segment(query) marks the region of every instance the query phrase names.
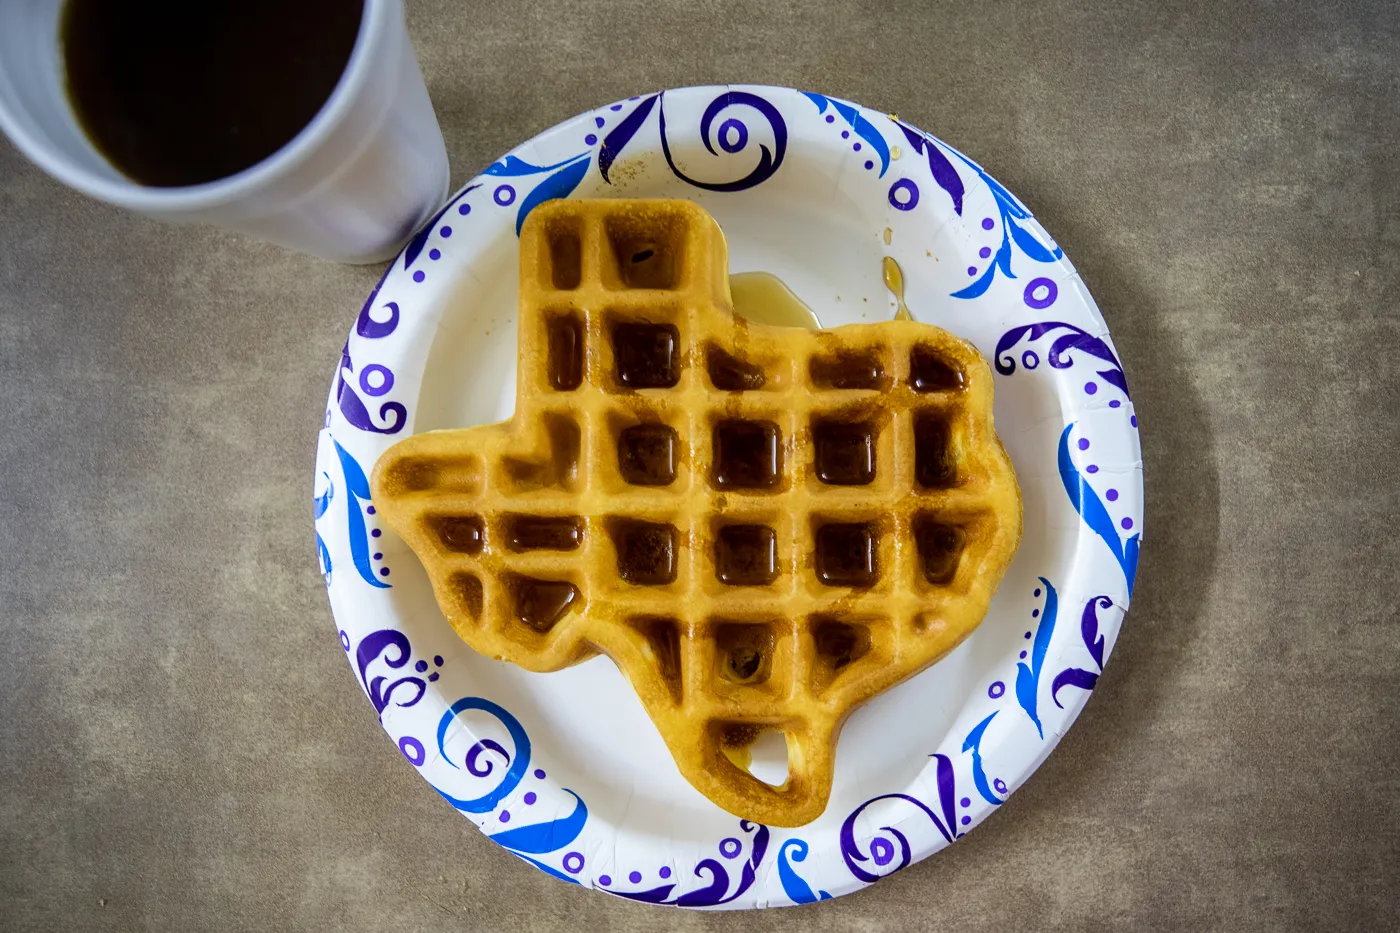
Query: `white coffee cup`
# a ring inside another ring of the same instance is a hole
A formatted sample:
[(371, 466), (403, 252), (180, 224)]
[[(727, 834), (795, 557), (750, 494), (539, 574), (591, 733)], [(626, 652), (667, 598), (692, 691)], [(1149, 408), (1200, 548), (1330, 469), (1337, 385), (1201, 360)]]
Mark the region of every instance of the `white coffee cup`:
[(445, 146), (405, 25), (403, 0), (365, 0), (359, 32), (343, 75), (319, 112), (284, 148), (242, 172), (205, 184), (174, 188), (146, 187), (127, 178), (110, 165), (83, 133), (68, 101), (59, 32), (63, 0), (7, 0), (0, 4), (0, 128), (39, 166), (64, 183), (95, 198), (166, 220), (214, 224), (331, 260), (354, 263), (378, 262), (393, 255), (445, 198), (450, 180)]

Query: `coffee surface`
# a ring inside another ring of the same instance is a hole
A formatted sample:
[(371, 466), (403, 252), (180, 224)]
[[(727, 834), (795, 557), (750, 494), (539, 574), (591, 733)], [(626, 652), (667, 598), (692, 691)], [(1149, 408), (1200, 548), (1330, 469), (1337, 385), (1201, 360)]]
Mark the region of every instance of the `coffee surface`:
[(250, 168), (287, 144), (323, 107), (344, 71), (360, 28), (363, 0), (198, 0), (69, 0), (62, 19), (61, 36), (69, 99), (80, 125), (100, 152), (127, 177), (152, 187), (176, 187), (210, 182)]

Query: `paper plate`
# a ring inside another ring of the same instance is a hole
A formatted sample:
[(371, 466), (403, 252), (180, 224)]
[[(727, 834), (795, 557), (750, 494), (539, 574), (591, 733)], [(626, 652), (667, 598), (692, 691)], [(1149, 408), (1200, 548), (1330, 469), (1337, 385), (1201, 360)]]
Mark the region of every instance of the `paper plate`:
[[(508, 851), (560, 879), (635, 900), (686, 907), (754, 908), (804, 903), (846, 894), (942, 849), (992, 814), (1051, 751), (1089, 696), (1114, 643), (1133, 586), (1143, 513), (1137, 421), (1122, 369), (1101, 315), (1070, 262), (1020, 201), (963, 154), (896, 118), (832, 98), (780, 87), (683, 88), (622, 101), (579, 116), (521, 145), (461, 190), (403, 250), (362, 308), (339, 361), (320, 439), (314, 492), (317, 547), (342, 645), (384, 728), (411, 766), (452, 805)], [(727, 235), (732, 272), (769, 271), (784, 280), (830, 326), (892, 318), (896, 301), (881, 279), (884, 256), (899, 262), (912, 315), (970, 339), (996, 367), (995, 425), (1013, 461), (1024, 496), (1024, 540), (981, 627), (941, 663), (856, 710), (841, 733), (831, 802), (821, 819), (793, 831), (755, 825), (719, 810), (684, 781), (628, 684), (606, 657), (554, 674), (536, 675), (476, 654), (458, 639), (437, 608), (426, 576), (411, 551), (377, 520), (366, 477), (385, 448), (414, 432), (505, 420), (514, 404), (518, 230), (533, 206), (560, 197), (677, 197), (694, 199), (714, 215)]]

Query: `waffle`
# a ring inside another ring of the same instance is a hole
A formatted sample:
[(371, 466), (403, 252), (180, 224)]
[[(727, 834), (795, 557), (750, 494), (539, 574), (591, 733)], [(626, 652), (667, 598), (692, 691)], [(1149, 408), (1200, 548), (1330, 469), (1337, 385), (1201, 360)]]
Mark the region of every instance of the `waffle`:
[[(534, 209), (521, 230), (517, 408), (504, 424), (422, 433), (395, 444), (375, 465), (372, 496), (379, 513), (421, 558), (445, 617), (474, 650), (537, 672), (555, 671), (602, 651), (626, 674), (688, 781), (726, 811), (771, 825), (797, 827), (821, 815), (830, 794), (837, 731), (854, 707), (941, 659), (978, 625), (1020, 540), (1022, 503), (1011, 465), (992, 427), (992, 372), (972, 345), (936, 327), (905, 320), (813, 331), (753, 324), (732, 314), (724, 236), (708, 212), (680, 199), (553, 201)], [(785, 733), (789, 771), (784, 785), (772, 787), (747, 771), (749, 746), (768, 729)]]

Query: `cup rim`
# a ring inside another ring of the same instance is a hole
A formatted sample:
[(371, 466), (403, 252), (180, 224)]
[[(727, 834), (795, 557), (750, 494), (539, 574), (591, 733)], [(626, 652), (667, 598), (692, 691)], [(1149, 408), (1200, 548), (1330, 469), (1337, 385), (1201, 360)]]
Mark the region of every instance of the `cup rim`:
[(32, 134), (13, 116), (0, 96), (0, 128), (29, 159), (64, 184), (103, 201), (138, 211), (197, 211), (235, 202), (302, 163), (341, 123), (371, 75), (368, 60), (389, 21), (391, 10), (400, 0), (365, 0), (359, 31), (340, 78), (319, 111), (290, 141), (262, 160), (238, 173), (198, 185), (162, 188), (141, 185), (129, 179), (114, 180), (93, 174), (36, 134)]

